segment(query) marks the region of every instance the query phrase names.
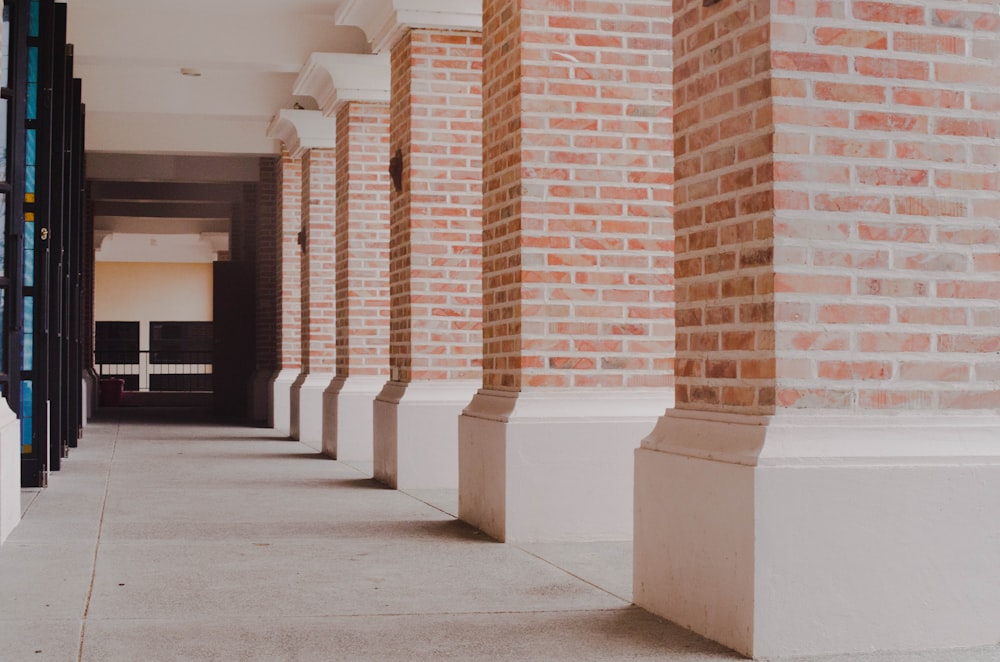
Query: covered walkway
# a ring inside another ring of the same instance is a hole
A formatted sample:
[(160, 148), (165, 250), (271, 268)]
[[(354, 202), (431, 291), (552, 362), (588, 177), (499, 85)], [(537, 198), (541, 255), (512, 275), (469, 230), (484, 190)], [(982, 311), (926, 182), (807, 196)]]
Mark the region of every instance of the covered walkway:
[(410, 494), (382, 488), (358, 468), (324, 458), (313, 449), (268, 430), (221, 426), (192, 410), (183, 424), (172, 409), (169, 421), (153, 410), (121, 409), (91, 424), (72, 460), (45, 491), (25, 491), (25, 518), (0, 552), (0, 660), (159, 660), (618, 659), (735, 660), (738, 656), (632, 606), (629, 544), (542, 545), (523, 549), (494, 542), (454, 519), (445, 492)]
[[(703, 662), (742, 658), (631, 605), (630, 544), (618, 543), (518, 546), (496, 543), (454, 519), (446, 492), (405, 493), (380, 487), (361, 469), (323, 458), (314, 449), (266, 430), (218, 425), (195, 410), (120, 409), (90, 425), (72, 460), (45, 491), (24, 491), (25, 518), (0, 551), (0, 660), (422, 660), (435, 659), (582, 660), (649, 659)], [(984, 662), (998, 659), (996, 648), (952, 652), (877, 654), (824, 659), (905, 662)]]

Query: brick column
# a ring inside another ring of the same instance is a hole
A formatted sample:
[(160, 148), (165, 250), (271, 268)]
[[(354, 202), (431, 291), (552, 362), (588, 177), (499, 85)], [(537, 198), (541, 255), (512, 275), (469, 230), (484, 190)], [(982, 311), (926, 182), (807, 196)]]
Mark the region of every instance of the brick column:
[(301, 203), (300, 322), (301, 372), (291, 386), (289, 426), (290, 436), (320, 450), (322, 446), (323, 394), (335, 373), (335, 300), (336, 122), (318, 111), (296, 110), (282, 110), (269, 126), (269, 135), (284, 142), (293, 159), (301, 159)]
[(336, 153), (336, 374), (323, 396), (323, 447), (325, 455), (365, 465), (373, 461), (373, 402), (389, 377), (389, 114), (390, 62), (388, 53), (373, 55), (318, 53), (312, 55), (301, 72), (293, 90), (296, 95), (313, 97), (324, 115), (334, 118), (337, 126)]
[(431, 0), (415, 4), (401, 0), (348, 0), (338, 13), (337, 23), (361, 26), (371, 42), (373, 52), (391, 54), (390, 151), (399, 176), (390, 196), (390, 379), (374, 403), (374, 471), (376, 479), (397, 488), (458, 488), (458, 415), (473, 396), (481, 380), (482, 91), (481, 8), (478, 3), (459, 3)]
[(274, 244), (276, 280), (276, 304), (277, 327), (276, 331), (277, 359), (277, 370), (271, 381), (271, 411), (270, 426), (284, 432), (290, 431), (291, 388), (301, 371), (301, 250), (298, 240), (301, 224), (301, 195), (302, 183), (301, 160), (293, 158), (284, 148), (281, 157), (277, 162), (275, 177), (279, 192), (277, 196), (275, 217), (276, 227)]
[(336, 347), (335, 343), (336, 321), (335, 307), (336, 290), (336, 239), (335, 232), (336, 198), (336, 150), (332, 148), (310, 148), (302, 156), (302, 222), (304, 246), (302, 253), (301, 276), (301, 339), (302, 373), (293, 386), (292, 399), (291, 436), (318, 449), (322, 447), (323, 393), (334, 376), (336, 368)]
[(273, 408), (271, 384), (277, 367), (277, 288), (276, 244), (277, 225), (276, 221), (278, 188), (276, 176), (277, 160), (272, 157), (262, 157), (259, 161), (259, 172), (257, 214), (257, 231), (255, 244), (256, 304), (256, 367), (251, 388), (250, 418), (253, 423), (262, 426), (268, 423)]
[(674, 2), (676, 192), (677, 408), (665, 416), (637, 454), (635, 603), (748, 655), (761, 657), (987, 645), (996, 640), (1000, 496), (1000, 374), (998, 321), (1000, 230), (997, 4), (973, 1), (956, 6), (893, 2), (722, 2), (705, 8), (702, 0)]
[(484, 99), (489, 99), (484, 116), (484, 386), (460, 419), (460, 517), (501, 540), (630, 539), (632, 531), (633, 453), (672, 399), (672, 230), (670, 220), (669, 26), (657, 1), (639, 0), (581, 8), (535, 0), (511, 3), (497, 1), (484, 4)]

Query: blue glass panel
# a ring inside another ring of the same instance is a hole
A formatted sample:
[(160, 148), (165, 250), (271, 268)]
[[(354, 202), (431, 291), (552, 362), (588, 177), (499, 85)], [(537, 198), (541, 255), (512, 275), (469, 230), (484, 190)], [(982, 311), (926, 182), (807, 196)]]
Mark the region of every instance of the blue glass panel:
[(39, 62), (39, 49), (36, 47), (30, 47), (28, 50), (28, 76), (27, 81), (29, 84), (38, 82)]
[(37, 131), (33, 129), (26, 130), (26, 152), (25, 157), (27, 165), (35, 165), (37, 156)]
[(34, 286), (35, 265), (34, 236), (34, 223), (25, 223), (25, 230), (24, 272), (23, 285), (27, 287)]
[(32, 452), (33, 446), (32, 442), (33, 426), (33, 422), (31, 418), (22, 417), (21, 421), (22, 453), (27, 454)]
[(40, 2), (36, 0), (31, 1), (30, 12), (29, 36), (35, 37), (39, 36), (40, 14)]
[(21, 391), (20, 416), (22, 424), (22, 448), (23, 452), (30, 452), (32, 447), (32, 435), (33, 427), (32, 423), (33, 403), (33, 392), (32, 383), (29, 379), (21, 382)]
[(28, 193), (34, 194), (36, 190), (36, 170), (35, 166), (26, 166), (25, 171), (25, 192)]
[(32, 84), (28, 87), (26, 116), (28, 120), (37, 120), (37, 85)]
[(27, 333), (23, 333), (23, 353), (22, 370), (31, 370), (33, 367), (33, 334)]

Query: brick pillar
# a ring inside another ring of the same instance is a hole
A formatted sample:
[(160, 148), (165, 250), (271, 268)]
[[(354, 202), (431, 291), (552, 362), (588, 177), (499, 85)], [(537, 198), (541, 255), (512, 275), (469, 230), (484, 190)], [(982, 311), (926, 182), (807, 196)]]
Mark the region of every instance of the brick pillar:
[(277, 368), (277, 271), (275, 250), (277, 226), (276, 220), (278, 188), (276, 177), (277, 160), (272, 157), (261, 157), (259, 161), (259, 172), (257, 212), (257, 230), (255, 244), (256, 318), (256, 367), (251, 388), (250, 418), (253, 423), (262, 426), (268, 423), (270, 414), (273, 410), (270, 386)]
[(390, 355), (391, 379), (375, 401), (375, 478), (391, 486), (402, 488), (456, 488), (458, 483), (457, 417), (476, 391), (481, 379), (481, 42), (480, 32), (418, 29), (406, 31), (391, 49), (391, 152), (401, 158), (401, 188), (391, 194), (390, 249)]
[(318, 449), (322, 446), (323, 394), (336, 372), (336, 313), (335, 309), (336, 249), (335, 225), (336, 217), (336, 149), (330, 148), (307, 148), (302, 157), (301, 213), (304, 244), (301, 266), (301, 347), (302, 373), (293, 386), (292, 395), (291, 436)]
[(634, 0), (585, 8), (556, 6), (544, 0), (523, 0), (512, 12), (510, 3), (497, 0), (484, 3), (484, 99), (490, 99), (484, 115), (484, 386), (460, 420), (460, 517), (501, 540), (631, 539), (634, 451), (672, 400), (672, 228), (670, 220), (670, 26), (658, 1)]
[(667, 413), (637, 455), (635, 603), (744, 653), (760, 657), (986, 645), (996, 640), (1000, 497), (999, 336), (1000, 210), (997, 4), (973, 1), (954, 8), (902, 2), (723, 2), (704, 8), (702, 0), (674, 2), (676, 183), (677, 409)]
[(275, 241), (272, 249), (275, 253), (276, 291), (276, 321), (277, 371), (272, 380), (271, 389), (271, 400), (272, 404), (270, 426), (284, 432), (290, 431), (290, 401), (291, 387), (301, 372), (301, 251), (298, 240), (301, 224), (302, 203), (301, 199), (302, 183), (301, 160), (291, 156), (286, 148), (277, 162), (275, 177), (279, 192), (276, 199), (275, 229)]
[(373, 458), (373, 402), (389, 377), (389, 106), (384, 103), (352, 102), (340, 104), (336, 112), (337, 131), (336, 226), (336, 376), (328, 388), (324, 404), (323, 446), (326, 454), (341, 460), (371, 462)]

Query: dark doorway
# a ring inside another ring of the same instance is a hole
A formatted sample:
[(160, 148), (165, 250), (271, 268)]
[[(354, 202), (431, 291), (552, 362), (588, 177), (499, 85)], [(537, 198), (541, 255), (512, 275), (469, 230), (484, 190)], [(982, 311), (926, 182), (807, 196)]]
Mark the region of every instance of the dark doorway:
[(214, 386), (214, 410), (217, 416), (242, 421), (249, 419), (250, 384), (255, 366), (255, 284), (253, 264), (237, 262), (215, 262), (214, 267), (213, 306), (214, 352), (213, 382)]

